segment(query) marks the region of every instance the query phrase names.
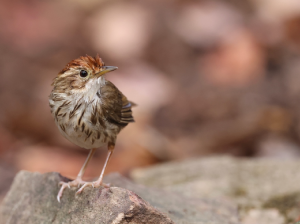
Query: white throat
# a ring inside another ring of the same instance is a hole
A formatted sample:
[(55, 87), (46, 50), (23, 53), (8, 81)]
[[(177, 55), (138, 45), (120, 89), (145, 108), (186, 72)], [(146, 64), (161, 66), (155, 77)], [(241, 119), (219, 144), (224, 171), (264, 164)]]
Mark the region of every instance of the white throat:
[[(95, 79), (90, 79), (86, 84), (84, 89), (80, 90), (80, 95), (83, 96), (82, 100), (87, 103), (90, 103), (94, 98), (95, 100), (95, 95), (96, 95), (98, 91), (100, 94), (100, 91), (99, 91), (104, 84), (105, 86), (106, 80), (104, 76), (100, 76), (99, 78)], [(78, 93), (77, 91), (75, 94)]]

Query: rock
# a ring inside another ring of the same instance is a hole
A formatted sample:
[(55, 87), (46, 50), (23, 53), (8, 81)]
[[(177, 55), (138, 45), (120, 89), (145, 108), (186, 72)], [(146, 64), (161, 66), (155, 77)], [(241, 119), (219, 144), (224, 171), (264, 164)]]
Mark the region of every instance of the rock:
[[(277, 219), (278, 223), (293, 223), (299, 218), (300, 210), (299, 204), (300, 198), (300, 165), (300, 160), (268, 159), (246, 159), (226, 157), (211, 157), (209, 158), (202, 158), (153, 166), (148, 168), (134, 170), (131, 175), (134, 181), (147, 186), (156, 187), (189, 197), (200, 198), (206, 197), (211, 198), (228, 198), (238, 204), (239, 209), (239, 213), (241, 220), (247, 220), (243, 224), (250, 223), (250, 219), (254, 224), (256, 219), (271, 220)], [(260, 223), (274, 223), (266, 221)], [(253, 209), (250, 213), (249, 209)]]
[(88, 187), (79, 195), (75, 196), (76, 188), (66, 189), (60, 203), (57, 202), (56, 197), (59, 189), (58, 182), (67, 179), (56, 173), (51, 173), (41, 174), (22, 171), (17, 174), (13, 183), (0, 208), (0, 224), (19, 224), (28, 223), (32, 224), (49, 223), (98, 223), (121, 224), (136, 223), (163, 224), (167, 223), (188, 224), (192, 223), (207, 224), (238, 224), (237, 213), (236, 207), (229, 202), (225, 201), (194, 199), (170, 192), (153, 189), (137, 185), (124, 178), (117, 174), (111, 174), (105, 178), (105, 182), (111, 183), (113, 187), (105, 188), (94, 188)]
[(13, 167), (9, 165), (5, 165), (0, 163), (0, 198), (0, 204), (4, 197), (7, 193), (12, 182), (16, 172), (15, 171)]
[(261, 209), (263, 210), (255, 209), (250, 209), (244, 217), (242, 221), (243, 224), (252, 224), (263, 223), (280, 224), (284, 224), (285, 222), (285, 220), (282, 214), (280, 214), (278, 210), (274, 209), (265, 209), (267, 210)]
[(88, 188), (80, 195), (75, 198), (75, 189), (65, 191), (62, 199), (62, 203), (58, 203), (55, 197), (58, 190), (58, 182), (63, 179), (58, 173), (49, 173), (45, 174), (33, 173), (22, 171), (17, 176), (7, 196), (4, 200), (1, 210), (0, 217), (1, 223), (29, 223), (33, 224), (48, 223), (111, 223), (115, 224), (128, 223), (160, 223), (169, 224), (173, 223), (170, 219), (146, 202), (133, 192), (119, 187), (115, 187), (96, 189)]

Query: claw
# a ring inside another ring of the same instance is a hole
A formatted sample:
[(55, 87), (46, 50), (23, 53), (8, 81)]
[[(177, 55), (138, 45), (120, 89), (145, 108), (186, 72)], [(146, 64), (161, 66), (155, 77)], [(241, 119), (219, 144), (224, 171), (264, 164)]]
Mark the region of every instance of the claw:
[(81, 185), (87, 183), (80, 178), (76, 178), (75, 180), (69, 182), (65, 182), (61, 181), (59, 182), (59, 186), (61, 186), (61, 187), (58, 193), (57, 198), (57, 199), (59, 203), (62, 196), (64, 190), (67, 186), (70, 190), (71, 187), (79, 187)]
[(65, 183), (63, 184), (62, 185), (57, 196), (58, 203), (59, 201), (60, 203), (60, 199), (62, 196), (63, 192), (66, 187), (66, 185), (69, 185)]
[(86, 182), (85, 184), (81, 186), (81, 187), (76, 193), (76, 195), (81, 193), (86, 186), (92, 186), (93, 188), (98, 187), (98, 184), (95, 182)]
[(66, 187), (70, 188), (73, 187), (81, 187), (77, 190), (76, 195), (81, 193), (84, 189), (84, 188), (88, 186), (92, 186), (93, 188), (101, 186), (101, 185), (107, 188), (108, 187), (110, 187), (110, 184), (104, 184), (98, 181), (92, 182), (86, 182), (79, 178), (72, 181), (65, 183), (67, 182), (59, 182), (59, 185), (61, 185), (61, 187), (58, 193), (57, 198), (57, 199), (59, 203), (62, 196), (63, 192)]
[(102, 183), (102, 185), (106, 188), (110, 188), (111, 186), (111, 184), (110, 183), (106, 184)]
[(85, 183), (85, 184), (81, 186), (81, 187), (76, 193), (76, 195), (81, 193), (83, 190), (86, 185), (87, 187), (87, 183)]

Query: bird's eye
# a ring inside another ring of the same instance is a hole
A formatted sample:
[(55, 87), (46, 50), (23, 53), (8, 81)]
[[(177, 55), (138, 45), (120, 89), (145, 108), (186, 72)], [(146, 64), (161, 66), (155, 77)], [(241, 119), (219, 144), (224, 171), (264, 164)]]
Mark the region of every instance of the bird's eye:
[(87, 71), (83, 70), (80, 71), (80, 76), (83, 77), (87, 77), (88, 75)]

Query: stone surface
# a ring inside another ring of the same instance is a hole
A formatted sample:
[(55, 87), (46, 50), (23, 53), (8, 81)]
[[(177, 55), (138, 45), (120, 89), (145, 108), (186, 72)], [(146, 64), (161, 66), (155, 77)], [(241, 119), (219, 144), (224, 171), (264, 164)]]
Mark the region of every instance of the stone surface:
[(278, 210), (274, 209), (261, 209), (263, 210), (255, 209), (250, 209), (247, 213), (243, 218), (242, 223), (245, 224), (255, 224), (262, 223), (279, 224), (283, 224), (285, 223), (285, 219), (282, 214), (280, 214)]
[(119, 187), (115, 187), (96, 189), (87, 188), (83, 193), (75, 198), (75, 189), (65, 191), (62, 199), (62, 203), (57, 202), (55, 196), (58, 190), (58, 183), (62, 178), (59, 174), (55, 173), (42, 174), (36, 173), (31, 173), (23, 171), (18, 174), (7, 196), (4, 200), (1, 210), (0, 217), (1, 223), (29, 223), (33, 224), (48, 223), (109, 223), (117, 224), (126, 223), (164, 223), (169, 224), (173, 223), (170, 219), (146, 202), (133, 192)]
[(184, 196), (171, 192), (153, 189), (137, 185), (124, 178), (117, 174), (112, 174), (106, 177), (104, 181), (112, 184), (111, 188), (102, 188), (94, 189), (90, 187), (86, 188), (80, 195), (75, 196), (76, 188), (66, 189), (62, 198), (61, 203), (57, 203), (56, 196), (59, 190), (58, 183), (63, 178), (57, 173), (51, 173), (43, 174), (21, 171), (16, 177), (10, 190), (4, 200), (0, 208), (0, 224), (47, 223), (111, 223), (115, 224), (132, 223), (156, 223), (199, 224), (237, 224), (238, 222), (236, 207), (226, 200), (217, 200), (197, 199)]
[(14, 178), (16, 172), (15, 171), (13, 167), (8, 165), (4, 165), (0, 163), (0, 204), (4, 197), (7, 193)]
[[(212, 157), (208, 158), (196, 159), (179, 162), (173, 162), (148, 168), (135, 170), (131, 173), (131, 177), (138, 183), (153, 187), (158, 187), (176, 193), (197, 198), (209, 197), (210, 198), (220, 198), (225, 197), (237, 203), (239, 207), (239, 214), (242, 220), (246, 220), (245, 224), (253, 220), (255, 215), (262, 217), (266, 220), (273, 220), (276, 213), (283, 220), (282, 223), (294, 223), (299, 218), (300, 212), (300, 171), (300, 160), (250, 159), (246, 159), (226, 157)], [(257, 212), (249, 213), (250, 209)]]

